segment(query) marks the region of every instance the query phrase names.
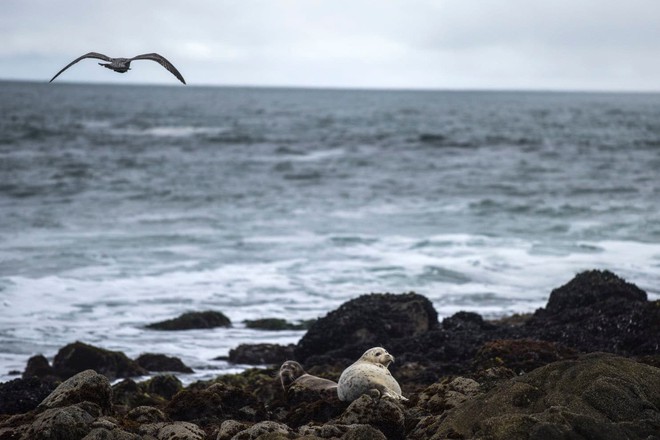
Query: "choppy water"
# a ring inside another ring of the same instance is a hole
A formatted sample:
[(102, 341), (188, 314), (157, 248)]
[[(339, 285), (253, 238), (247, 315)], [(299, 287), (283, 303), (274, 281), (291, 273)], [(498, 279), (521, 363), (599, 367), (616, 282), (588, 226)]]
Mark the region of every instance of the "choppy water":
[[(660, 95), (461, 92), (351, 91), (37, 84), (0, 82), (0, 380), (9, 380), (8, 370), (22, 370), (28, 357), (39, 352), (51, 357), (65, 344), (79, 340), (135, 356), (148, 351), (178, 356), (198, 371), (186, 381), (242, 367), (210, 360), (242, 342), (296, 342), (303, 333), (246, 330), (241, 321), (263, 317), (282, 317), (295, 321), (321, 316), (347, 300), (364, 293), (416, 291), (430, 298), (442, 317), (464, 309), (492, 316), (531, 311), (545, 304), (550, 290), (567, 282), (577, 271), (594, 268), (609, 269), (649, 292), (652, 298), (660, 298)], [(220, 309), (234, 321), (235, 328), (184, 332), (144, 331), (143, 324), (176, 316), (187, 310)]]

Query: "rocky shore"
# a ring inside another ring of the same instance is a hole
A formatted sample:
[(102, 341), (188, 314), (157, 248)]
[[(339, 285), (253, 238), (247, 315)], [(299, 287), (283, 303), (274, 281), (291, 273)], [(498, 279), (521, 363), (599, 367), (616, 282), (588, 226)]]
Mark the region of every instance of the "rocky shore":
[[(175, 373), (190, 371), (179, 359), (156, 354), (146, 354), (134, 360), (121, 354), (75, 341), (60, 350), (51, 365), (43, 355), (31, 358), (21, 378), (0, 384), (0, 439), (127, 440), (134, 439), (181, 440), (314, 439), (561, 439), (572, 440), (603, 439), (660, 440), (660, 301), (649, 301), (645, 292), (608, 271), (587, 271), (551, 292), (546, 306), (531, 314), (490, 321), (470, 312), (460, 312), (441, 321), (429, 300), (420, 294), (368, 294), (350, 301), (309, 325), (300, 342), (290, 346), (267, 344), (239, 346), (229, 354), (232, 361), (273, 364), (268, 368), (256, 368), (183, 387)], [(408, 402), (364, 395), (353, 402), (340, 402), (336, 396), (283, 388), (276, 374), (282, 362), (289, 359), (299, 361), (308, 373), (336, 381), (342, 371), (372, 346), (383, 346), (397, 358), (390, 368)], [(204, 312), (204, 326), (224, 326), (228, 323)], [(141, 383), (130, 378), (162, 372)], [(275, 323), (285, 329), (287, 322)]]

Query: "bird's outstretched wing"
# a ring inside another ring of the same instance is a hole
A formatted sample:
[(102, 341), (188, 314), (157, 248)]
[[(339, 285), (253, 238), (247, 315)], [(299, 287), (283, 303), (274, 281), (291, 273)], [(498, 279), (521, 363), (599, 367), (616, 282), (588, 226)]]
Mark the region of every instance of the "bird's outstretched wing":
[(164, 57), (156, 53), (149, 53), (147, 54), (138, 55), (130, 59), (131, 61), (136, 60), (152, 60), (157, 62), (164, 67), (175, 76), (184, 84), (186, 83), (183, 77), (177, 69)]
[(49, 82), (51, 82), (58, 76), (63, 72), (74, 64), (86, 58), (93, 58), (111, 62), (111, 58), (103, 54), (98, 53), (94, 52), (90, 52), (82, 56), (81, 56), (70, 63), (58, 72)]

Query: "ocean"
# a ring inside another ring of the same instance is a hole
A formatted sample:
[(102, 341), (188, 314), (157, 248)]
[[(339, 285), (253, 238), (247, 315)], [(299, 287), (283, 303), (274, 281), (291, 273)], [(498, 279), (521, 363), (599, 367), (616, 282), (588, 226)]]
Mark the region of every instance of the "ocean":
[[(372, 292), (417, 292), (431, 299), (441, 318), (462, 310), (478, 312), (487, 318), (534, 311), (545, 304), (552, 289), (561, 286), (583, 269), (608, 269), (648, 292), (650, 299), (660, 299), (660, 94), (454, 91), (391, 91), (67, 84), (0, 82), (0, 381), (12, 380), (11, 370), (23, 370), (28, 357), (40, 353), (52, 359), (60, 347), (77, 340), (137, 357), (146, 352), (178, 356), (196, 372), (180, 376), (184, 383), (246, 368), (215, 359), (242, 343), (294, 343), (304, 332), (247, 330), (245, 319), (276, 317), (295, 322), (321, 317), (347, 300)], [(232, 328), (170, 332), (147, 330), (144, 325), (202, 309), (223, 311), (234, 323)]]

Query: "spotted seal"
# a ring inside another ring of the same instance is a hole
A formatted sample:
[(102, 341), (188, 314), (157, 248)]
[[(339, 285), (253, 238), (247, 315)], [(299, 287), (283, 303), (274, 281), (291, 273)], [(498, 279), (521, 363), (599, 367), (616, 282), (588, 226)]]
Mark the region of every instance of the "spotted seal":
[(288, 360), (283, 363), (279, 371), (279, 377), (284, 391), (287, 395), (287, 398), (295, 398), (295, 400), (311, 400), (336, 395), (337, 383), (331, 380), (319, 377), (306, 373), (301, 365), (295, 361)]
[(343, 401), (352, 401), (364, 394), (375, 395), (379, 397), (387, 396), (397, 400), (409, 400), (401, 394), (401, 389), (398, 383), (393, 377), (388, 369), (389, 364), (394, 361), (394, 357), (381, 347), (375, 347), (366, 351), (358, 360), (343, 371), (339, 379), (337, 391), (339, 399)]

